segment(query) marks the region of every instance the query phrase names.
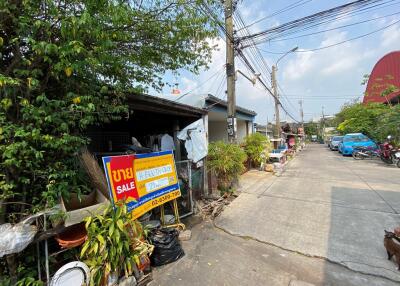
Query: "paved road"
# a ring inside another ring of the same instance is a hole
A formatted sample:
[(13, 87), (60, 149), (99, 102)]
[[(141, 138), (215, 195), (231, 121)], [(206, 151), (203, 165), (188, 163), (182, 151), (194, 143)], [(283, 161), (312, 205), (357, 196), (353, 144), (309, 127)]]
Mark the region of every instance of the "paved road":
[[(232, 235), (249, 238), (308, 256), (324, 258), (359, 273), (371, 274), (375, 277), (385, 277), (395, 281), (400, 281), (400, 274), (394, 262), (386, 260), (386, 252), (383, 246), (383, 237), (384, 229), (390, 230), (400, 225), (400, 168), (389, 167), (378, 161), (357, 161), (348, 157), (343, 157), (336, 152), (329, 151), (325, 145), (309, 145), (309, 146), (289, 164), (287, 170), (279, 177), (273, 179), (251, 171), (242, 180), (242, 193), (222, 214), (215, 222), (217, 227)], [(324, 276), (329, 277), (329, 269), (326, 267)]]
[(382, 242), (384, 228), (390, 229), (400, 222), (398, 214), (400, 205), (400, 170), (386, 167), (379, 162), (368, 161), (362, 162), (355, 161), (351, 158), (344, 158), (320, 145), (311, 145), (291, 162), (281, 177), (274, 177), (264, 172), (250, 171), (241, 178), (241, 194), (222, 214), (214, 223), (209, 221), (201, 222), (192, 228), (192, 240), (183, 242), (186, 255), (176, 262), (153, 270), (154, 281), (150, 285), (174, 285), (178, 286), (195, 285), (260, 285), (283, 286), (332, 285), (359, 286), (370, 285), (391, 286), (398, 285), (399, 276), (394, 263), (386, 261), (385, 252)]

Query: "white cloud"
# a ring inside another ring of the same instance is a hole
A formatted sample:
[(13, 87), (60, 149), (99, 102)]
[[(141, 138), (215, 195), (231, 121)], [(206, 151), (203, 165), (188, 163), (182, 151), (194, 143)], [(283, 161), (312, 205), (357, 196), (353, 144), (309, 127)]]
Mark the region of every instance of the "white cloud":
[(294, 60), (290, 60), (287, 65), (283, 70), (283, 75), (284, 79), (291, 80), (296, 80), (300, 79), (306, 75), (309, 72), (314, 69), (315, 65), (314, 55), (313, 51), (308, 53), (298, 53), (296, 54), (296, 58)]
[(400, 25), (398, 24), (397, 24), (390, 27), (383, 32), (381, 37), (382, 41), (382, 46), (385, 47), (389, 47), (399, 43), (400, 41)]
[[(398, 24), (385, 30), (367, 37), (329, 48), (313, 52), (291, 54), (279, 62), (278, 81), (286, 94), (305, 96), (304, 110), (309, 118), (313, 114), (321, 114), (321, 105), (325, 105), (327, 114), (337, 112), (346, 99), (334, 99), (335, 96), (346, 95), (361, 95), (366, 87), (359, 85), (363, 75), (370, 72), (377, 61), (388, 52), (399, 49), (400, 35), (400, 25)], [(218, 45), (219, 50), (213, 53), (209, 69), (202, 72), (197, 76), (184, 72), (178, 83), (182, 94), (194, 89), (188, 96), (195, 101), (209, 93), (215, 94), (219, 86), (219, 96), (223, 98), (226, 85), (224, 65), (225, 61), (225, 43), (223, 39), (218, 39), (210, 42)], [(353, 27), (324, 33), (289, 41), (273, 42), (265, 44), (259, 48), (271, 51), (286, 51), (297, 45), (304, 49), (311, 49), (331, 45), (390, 24), (394, 17), (392, 17)], [(257, 122), (266, 122), (267, 115), (270, 121), (274, 116), (273, 106), (273, 100), (259, 83), (254, 88), (251, 83), (239, 75), (236, 85), (237, 103), (241, 106), (254, 110), (258, 113)], [(249, 24), (267, 15), (281, 7), (272, 8), (263, 1), (248, 1), (241, 4), (240, 11), (245, 23)], [(262, 21), (250, 27), (250, 32), (253, 33), (299, 17), (310, 12), (308, 8), (302, 11), (294, 10), (290, 13)], [(371, 18), (391, 13), (380, 10), (380, 14), (357, 16), (340, 19), (320, 28), (323, 30), (339, 26), (348, 23), (366, 19), (364, 16)], [(269, 67), (278, 59), (280, 55), (263, 53)], [(237, 59), (236, 67), (251, 76), (241, 62)], [(285, 103), (292, 114), (298, 117), (298, 110)], [(298, 107), (298, 98), (288, 96), (293, 106)], [(218, 75), (209, 78), (218, 71)], [(318, 99), (312, 97), (318, 95)]]

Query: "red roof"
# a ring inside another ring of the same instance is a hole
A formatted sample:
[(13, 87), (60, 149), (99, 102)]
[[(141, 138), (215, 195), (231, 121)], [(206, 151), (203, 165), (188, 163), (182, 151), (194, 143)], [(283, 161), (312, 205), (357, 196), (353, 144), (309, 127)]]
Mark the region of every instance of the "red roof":
[[(378, 61), (375, 65), (370, 75), (367, 86), (365, 94), (363, 101), (364, 103), (371, 102), (380, 102), (382, 103), (387, 102), (399, 96), (400, 96), (400, 51), (395, 51), (387, 54)], [(391, 93), (386, 96), (381, 96), (382, 92), (391, 86), (395, 86), (397, 90)]]

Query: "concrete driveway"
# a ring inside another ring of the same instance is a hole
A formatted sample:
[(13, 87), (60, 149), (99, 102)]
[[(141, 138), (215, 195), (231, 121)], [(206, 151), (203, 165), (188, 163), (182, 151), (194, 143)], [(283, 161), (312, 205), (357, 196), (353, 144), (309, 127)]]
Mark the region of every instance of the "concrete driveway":
[(361, 273), (387, 278), (393, 281), (400, 281), (400, 272), (393, 261), (388, 261), (383, 244), (384, 229), (391, 230), (400, 224), (400, 169), (388, 166), (379, 161), (358, 161), (331, 151), (324, 145), (311, 144), (290, 163), (282, 176), (272, 178), (257, 172), (251, 172), (245, 175), (242, 181), (242, 192), (238, 198), (232, 202), (215, 222), (217, 227), (232, 235), (250, 238), (263, 243), (309, 256), (323, 258)]

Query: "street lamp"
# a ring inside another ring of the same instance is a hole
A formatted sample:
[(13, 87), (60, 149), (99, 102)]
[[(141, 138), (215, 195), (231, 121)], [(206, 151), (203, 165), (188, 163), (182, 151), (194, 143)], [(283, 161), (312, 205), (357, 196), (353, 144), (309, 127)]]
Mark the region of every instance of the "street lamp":
[(278, 62), (282, 59), (287, 55), (290, 53), (294, 52), (298, 50), (298, 46), (297, 46), (292, 49), (283, 54), (280, 58), (276, 61), (275, 66), (277, 66)]
[(272, 67), (271, 77), (275, 103), (275, 109), (276, 129), (276, 134), (277, 138), (281, 138), (280, 115), (279, 117), (279, 96), (277, 88), (276, 76), (277, 66), (278, 62), (290, 53), (295, 52), (298, 48), (297, 46), (292, 49), (288, 51), (280, 57)]

